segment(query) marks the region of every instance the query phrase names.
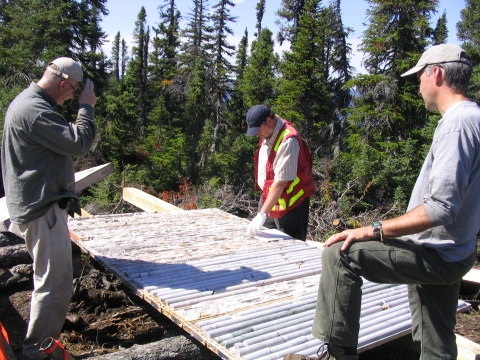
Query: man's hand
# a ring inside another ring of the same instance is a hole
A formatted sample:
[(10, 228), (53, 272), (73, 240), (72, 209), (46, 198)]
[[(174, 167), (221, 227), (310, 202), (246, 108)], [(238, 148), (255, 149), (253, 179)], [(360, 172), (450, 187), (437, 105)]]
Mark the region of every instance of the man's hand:
[(247, 230), (247, 235), (253, 236), (256, 235), (265, 222), (266, 220), (267, 214), (262, 212), (258, 212), (256, 216), (250, 223)]
[(94, 92), (94, 83), (89, 79), (87, 79), (85, 83), (84, 88), (80, 95), (79, 96), (79, 104), (87, 104), (93, 107), (95, 106), (97, 98)]
[(329, 238), (324, 244), (324, 246), (329, 246), (337, 242), (345, 240), (345, 243), (341, 246), (341, 251), (345, 251), (353, 242), (358, 241), (364, 241), (369, 240), (374, 238), (373, 229), (372, 227), (361, 227), (363, 228), (352, 229), (346, 230), (340, 233), (334, 235)]

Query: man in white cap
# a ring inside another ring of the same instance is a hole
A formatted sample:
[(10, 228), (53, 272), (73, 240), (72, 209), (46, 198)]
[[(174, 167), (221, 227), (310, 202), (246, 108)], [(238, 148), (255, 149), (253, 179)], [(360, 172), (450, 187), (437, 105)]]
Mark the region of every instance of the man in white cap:
[[(84, 156), (90, 150), (95, 136), (94, 109), (96, 99), (93, 82), (87, 79), (83, 87), (83, 72), (80, 65), (71, 58), (61, 57), (49, 64), (38, 83), (32, 82), (29, 87), (18, 95), (9, 106), (5, 117), (2, 148), (2, 172), (7, 204), (11, 222), (9, 230), (24, 238), (29, 252), (33, 259), (34, 279), (34, 289), (32, 294), (30, 318), (26, 337), (23, 344), (23, 359), (42, 359), (47, 356), (39, 350), (42, 341), (49, 337), (58, 339), (66, 316), (71, 296), (73, 275), (72, 269), (71, 245), (67, 221), (67, 213), (79, 212), (78, 198), (75, 192), (73, 156)], [(84, 89), (78, 96), (79, 108), (75, 124), (70, 123), (56, 111), (56, 106), (74, 97), (74, 92)]]
[(251, 222), (247, 230), (247, 234), (252, 236), (258, 233), (263, 225), (269, 228), (276, 228), (296, 239), (305, 241), (307, 236), (310, 197), (316, 190), (311, 172), (312, 162), (310, 151), (296, 129), (295, 130), (287, 120), (282, 119), (266, 106), (262, 105), (255, 105), (248, 110), (246, 118), (248, 129), (246, 135), (259, 137), (261, 139), (254, 159), (255, 167), (255, 190), (262, 190), (258, 213)]
[(460, 280), (472, 267), (476, 258), (476, 244), (480, 226), (480, 203), (477, 198), (480, 191), (480, 108), (466, 97), (472, 70), (471, 58), (457, 45), (443, 44), (429, 48), (421, 57), (416, 66), (401, 76), (420, 85), (419, 91), (428, 110), (439, 111), (442, 116), (434, 135), (431, 147), (414, 187), (406, 214), (396, 218), (375, 222), (370, 226), (343, 231), (330, 237), (326, 242), (322, 257), (322, 269), (312, 334), (324, 342), (315, 357), (291, 354), (284, 357), (288, 360), (315, 359), (358, 359), (357, 352), (363, 278), (379, 283), (407, 284), (412, 320), (413, 340), (421, 345), (421, 359), (457, 359), (456, 339), (454, 333), (459, 292)]

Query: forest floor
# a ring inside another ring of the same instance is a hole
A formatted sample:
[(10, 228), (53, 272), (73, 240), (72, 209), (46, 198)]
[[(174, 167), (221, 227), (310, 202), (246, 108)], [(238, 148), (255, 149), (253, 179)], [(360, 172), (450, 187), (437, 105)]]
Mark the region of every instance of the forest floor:
[[(125, 351), (135, 345), (147, 344), (161, 340), (161, 347), (168, 347), (168, 352), (158, 359), (166, 360), (173, 359), (220, 360), (220, 358), (192, 338), (169, 319), (161, 314), (151, 306), (132, 293), (115, 278), (73, 245), (74, 265), (74, 276), (73, 293), (69, 313), (79, 315), (82, 319), (75, 324), (66, 323), (62, 332), (60, 340), (70, 354), (76, 359), (83, 359)], [(9, 334), (11, 347), (18, 359), (21, 360), (21, 344), (25, 335), (29, 317), (32, 279), (25, 279), (11, 287), (0, 290), (0, 320)], [(472, 310), (457, 316), (456, 332), (480, 345), (480, 312), (479, 308), (480, 292), (469, 293), (461, 297), (472, 304)], [(360, 354), (360, 360), (409, 360), (418, 359), (419, 355), (398, 341), (393, 341)], [(0, 278), (5, 271), (0, 268)], [(480, 268), (478, 262), (476, 267)]]

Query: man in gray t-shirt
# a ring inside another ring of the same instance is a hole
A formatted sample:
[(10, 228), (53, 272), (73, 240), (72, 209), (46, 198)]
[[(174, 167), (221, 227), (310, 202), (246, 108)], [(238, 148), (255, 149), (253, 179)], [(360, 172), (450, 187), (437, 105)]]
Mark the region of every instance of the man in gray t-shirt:
[[(66, 316), (71, 295), (73, 277), (72, 272), (71, 244), (67, 222), (67, 211), (78, 208), (78, 200), (75, 193), (74, 170), (72, 156), (83, 156), (90, 150), (95, 136), (94, 109), (96, 98), (93, 88), (93, 82), (88, 79), (83, 86), (83, 72), (79, 64), (70, 58), (62, 57), (49, 63), (39, 83), (33, 82), (12, 101), (6, 113), (3, 132), (2, 154), (2, 171), (6, 200), (11, 222), (10, 231), (24, 238), (29, 252), (33, 259), (34, 279), (34, 289), (32, 294), (30, 317), (26, 338), (23, 343), (23, 360), (41, 360), (47, 356), (39, 350), (42, 341), (49, 337), (58, 339)], [(56, 106), (74, 97), (74, 93), (84, 87), (79, 96), (79, 110), (75, 124), (70, 123), (56, 111)]]
[[(374, 222), (371, 226), (348, 230), (332, 236), (326, 241), (322, 257), (322, 268), (315, 319), (312, 330), (312, 334), (324, 342), (317, 358), (326, 358), (330, 355), (339, 360), (358, 359), (357, 352), (363, 278), (380, 283), (408, 284), (408, 288), (414, 341), (421, 343), (421, 359), (456, 359), (457, 351), (454, 330), (461, 277), (469, 271), (475, 262), (477, 235), (480, 229), (480, 203), (477, 198), (480, 191), (480, 108), (466, 97), (472, 69), (472, 61), (458, 45), (444, 44), (429, 48), (422, 56), (416, 66), (401, 76), (420, 85), (419, 91), (428, 110), (439, 111), (442, 116), (434, 135), (430, 151), (426, 158), (412, 193), (407, 213), (397, 218)], [(290, 354), (284, 360), (301, 360), (309, 358), (302, 355)]]

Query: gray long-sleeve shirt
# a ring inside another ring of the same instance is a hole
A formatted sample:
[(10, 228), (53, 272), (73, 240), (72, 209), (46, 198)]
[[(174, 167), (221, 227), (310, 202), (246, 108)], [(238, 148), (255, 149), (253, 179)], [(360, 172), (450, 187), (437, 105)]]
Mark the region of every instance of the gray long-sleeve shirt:
[(95, 135), (94, 108), (86, 104), (81, 104), (75, 124), (68, 123), (55, 109), (57, 104), (50, 95), (36, 84), (32, 82), (29, 87), (19, 94), (11, 103), (6, 113), (3, 132), (2, 153), (2, 172), (8, 211), (12, 222), (20, 224), (25, 223), (45, 214), (53, 203), (64, 197), (76, 197), (75, 193), (74, 170), (72, 156), (84, 156), (92, 146)]
[(420, 242), (423, 246), (435, 248), (446, 262), (456, 262), (464, 259), (475, 251), (477, 235), (480, 229), (480, 108), (473, 102), (464, 101), (454, 105), (447, 111), (439, 122), (435, 132), (430, 150), (426, 158), (414, 188), (407, 211), (423, 204), (430, 220), (434, 227), (420, 233), (407, 236), (411, 239)]

